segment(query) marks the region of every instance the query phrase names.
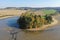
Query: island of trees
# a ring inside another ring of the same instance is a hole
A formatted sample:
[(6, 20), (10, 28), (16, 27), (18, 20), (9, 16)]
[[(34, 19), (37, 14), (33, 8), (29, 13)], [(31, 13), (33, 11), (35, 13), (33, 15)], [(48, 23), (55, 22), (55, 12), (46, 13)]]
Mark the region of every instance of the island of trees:
[[(47, 13), (46, 14), (42, 16), (43, 15), (38, 14), (40, 15), (37, 15), (38, 13), (37, 14), (33, 13), (25, 12), (27, 13), (22, 13), (19, 18), (17, 22), (18, 22), (19, 26), (19, 28), (24, 29), (28, 29), (39, 28), (43, 26), (43, 25), (47, 25), (52, 23), (53, 21), (53, 19), (51, 15), (49, 15), (53, 13), (54, 15), (55, 11), (53, 10), (49, 10), (49, 11), (47, 10), (43, 12)], [(48, 11), (48, 12), (51, 11), (48, 15), (47, 12)]]

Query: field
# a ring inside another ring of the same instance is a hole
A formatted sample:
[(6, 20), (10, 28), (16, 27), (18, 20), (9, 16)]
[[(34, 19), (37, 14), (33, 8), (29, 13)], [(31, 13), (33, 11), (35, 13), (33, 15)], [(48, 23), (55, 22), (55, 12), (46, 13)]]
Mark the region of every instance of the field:
[(38, 14), (42, 15), (49, 14), (54, 14), (58, 12), (55, 10), (35, 10), (37, 11), (31, 10), (22, 10), (10, 9), (6, 9), (4, 10), (0, 10), (0, 17), (5, 16), (20, 16), (22, 14), (20, 13), (25, 13), (26, 11), (32, 13), (36, 13), (38, 16)]
[(26, 12), (26, 10), (16, 10), (12, 9), (8, 9), (6, 10), (0, 10), (0, 16), (18, 16), (22, 13)]

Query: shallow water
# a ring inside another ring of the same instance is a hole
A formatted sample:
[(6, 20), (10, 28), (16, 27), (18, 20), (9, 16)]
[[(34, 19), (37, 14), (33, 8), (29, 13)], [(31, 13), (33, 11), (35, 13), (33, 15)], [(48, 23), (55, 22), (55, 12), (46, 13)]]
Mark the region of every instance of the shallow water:
[[(10, 36), (9, 31), (8, 33), (9, 29), (8, 31), (7, 28), (11, 28), (18, 32), (17, 36), (17, 40), (60, 40), (60, 23), (59, 23), (57, 25), (50, 27), (43, 31), (35, 32), (31, 32), (25, 31), (18, 29), (17, 19), (20, 17), (10, 17), (12, 18), (1, 19), (0, 22), (0, 40), (9, 40)], [(57, 16), (58, 21), (60, 22), (60, 18), (58, 17)]]

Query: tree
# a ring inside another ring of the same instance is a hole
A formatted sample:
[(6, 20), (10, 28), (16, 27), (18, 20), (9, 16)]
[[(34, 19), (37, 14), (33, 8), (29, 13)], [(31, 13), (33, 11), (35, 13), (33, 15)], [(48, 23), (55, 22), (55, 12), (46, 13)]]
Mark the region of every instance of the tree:
[(46, 19), (48, 23), (51, 23), (53, 21), (51, 16), (49, 15), (45, 15), (45, 21)]
[(38, 15), (31, 13), (23, 13), (18, 20), (19, 27), (22, 29), (29, 29), (41, 27), (46, 24), (51, 23), (52, 19), (53, 18), (49, 15), (45, 15), (44, 18), (40, 15)]

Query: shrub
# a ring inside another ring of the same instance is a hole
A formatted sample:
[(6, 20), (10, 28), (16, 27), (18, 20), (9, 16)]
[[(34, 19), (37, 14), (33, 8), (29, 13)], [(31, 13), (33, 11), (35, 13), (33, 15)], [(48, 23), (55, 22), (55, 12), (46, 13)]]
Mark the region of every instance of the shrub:
[(52, 17), (47, 15), (44, 16), (44, 19), (41, 15), (37, 15), (33, 13), (23, 13), (18, 20), (19, 27), (22, 29), (30, 29), (34, 28), (43, 27), (41, 26), (51, 22), (52, 21)]

